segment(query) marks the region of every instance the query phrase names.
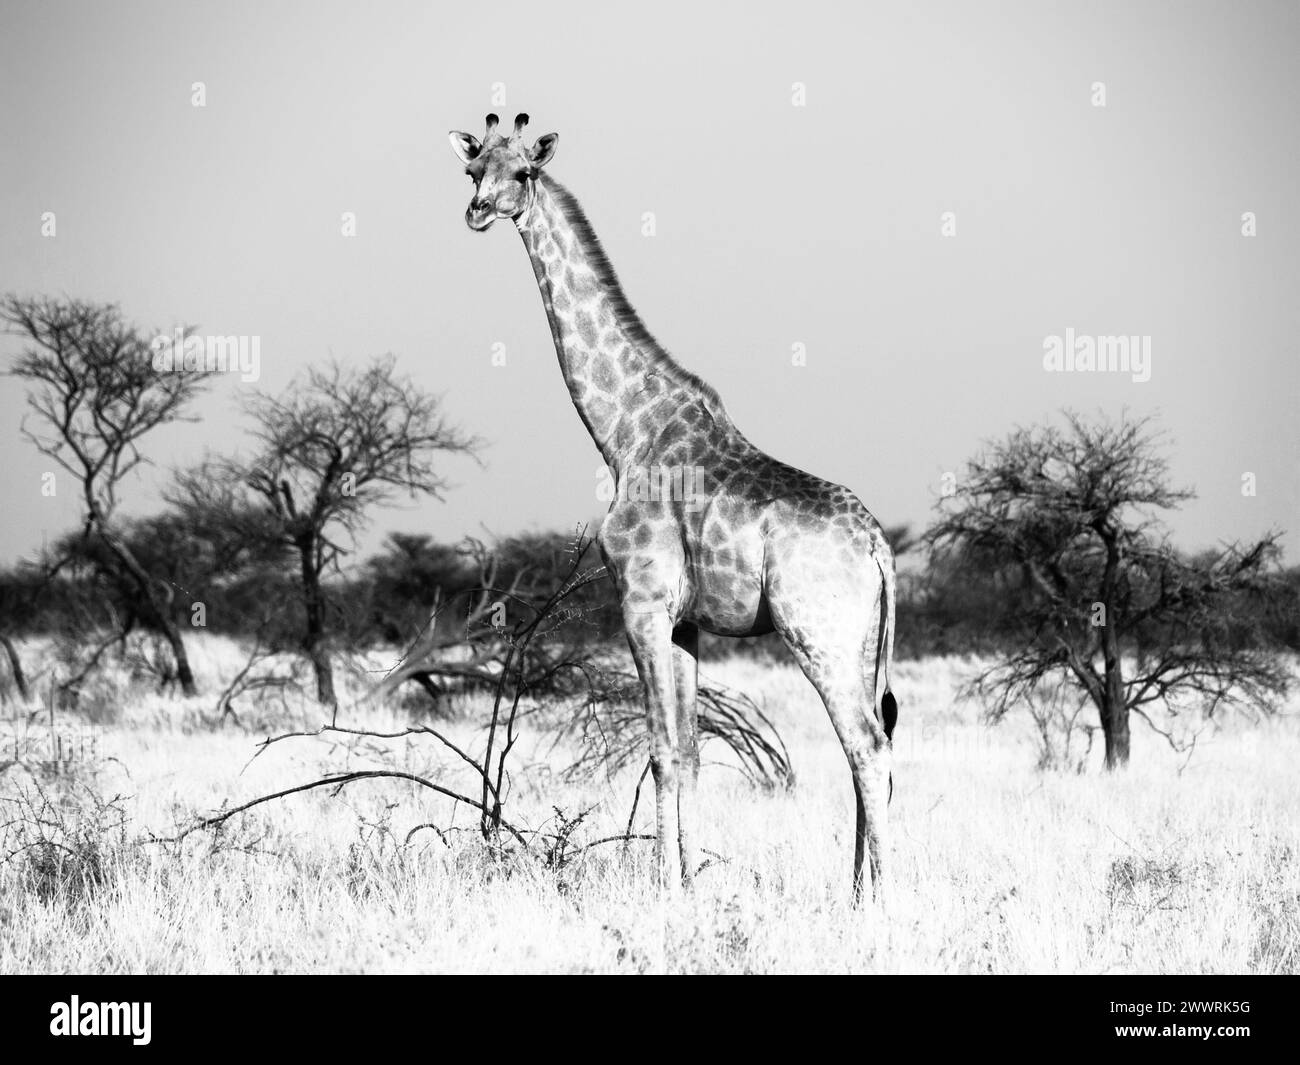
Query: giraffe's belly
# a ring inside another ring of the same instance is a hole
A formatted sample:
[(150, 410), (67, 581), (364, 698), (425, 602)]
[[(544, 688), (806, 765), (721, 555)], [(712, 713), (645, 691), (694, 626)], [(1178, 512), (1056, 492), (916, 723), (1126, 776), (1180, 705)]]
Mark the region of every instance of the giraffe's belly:
[(760, 595), (751, 603), (739, 603), (733, 600), (715, 598), (696, 601), (684, 619), (693, 622), (706, 631), (722, 636), (739, 637), (763, 635), (773, 631), (771, 616), (764, 596)]
[(690, 568), (690, 593), (685, 617), (707, 631), (724, 636), (756, 636), (771, 632), (773, 627), (762, 581), (761, 553), (751, 566), (723, 565), (707, 558), (698, 560)]

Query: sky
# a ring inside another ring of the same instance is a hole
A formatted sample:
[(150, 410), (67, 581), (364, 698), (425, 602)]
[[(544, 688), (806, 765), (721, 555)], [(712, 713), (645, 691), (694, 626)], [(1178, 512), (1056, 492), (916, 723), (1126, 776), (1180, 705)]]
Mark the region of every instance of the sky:
[[(388, 531), (425, 532), (441, 540), (571, 526), (600, 516), (598, 456), (564, 390), (532, 269), (512, 226), (472, 234), (462, 219), (472, 189), (446, 141), (451, 128), (482, 135), (485, 113), (531, 113), (530, 132), (561, 135), (550, 172), (580, 199), (644, 322), (676, 359), (714, 385), (745, 435), (779, 459), (851, 487), (884, 524), (926, 525), (945, 482), (987, 441), (1060, 411), (1155, 414), (1168, 435), (1173, 479), (1199, 496), (1168, 519), (1176, 542), (1192, 550), (1281, 528), (1290, 562), (1300, 550), (1300, 298), (1300, 6), (1293, 3), (658, 3), (637, 7), (592, 3), (4, 3), (0, 20), (0, 291), (113, 301), (150, 336), (187, 323), (202, 333), (260, 338), (260, 380), (223, 376), (193, 409), (198, 421), (163, 428), (146, 445), (154, 464), (122, 489), (126, 513), (151, 512), (172, 466), (249, 450), (241, 402), (251, 388), (280, 392), (308, 367), (333, 358), (350, 365), (390, 351), (418, 386), (441, 395), (449, 419), (487, 441), (482, 463), (448, 460), (448, 496), (378, 513), (358, 549), (372, 551)], [(22, 381), (0, 377), (0, 564), (11, 564), (78, 523), (75, 491), (40, 492), (47, 461), (18, 432), (26, 404)], [(1046, 370), (1045, 345), (1064, 337), (1147, 337), (1150, 374)], [(3, 337), (0, 362), (7, 366), (20, 344)]]

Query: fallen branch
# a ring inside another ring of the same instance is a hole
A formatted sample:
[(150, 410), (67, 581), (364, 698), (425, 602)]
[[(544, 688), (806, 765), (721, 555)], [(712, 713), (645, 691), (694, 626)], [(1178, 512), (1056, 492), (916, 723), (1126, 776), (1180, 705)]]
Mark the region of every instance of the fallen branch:
[[(288, 732), (268, 737), (258, 744), (258, 749), (245, 765), (244, 770), (274, 743), (293, 738), (315, 738), (327, 733), (333, 733), (377, 739), (398, 739), (413, 735), (425, 734), (435, 738), (470, 766), (482, 777), (490, 781), (482, 766), (461, 748), (432, 726), (411, 726), (395, 732), (383, 732), (326, 724), (314, 730)], [(493, 799), (497, 794), (492, 787)]]
[[(149, 842), (176, 843), (197, 831), (218, 826), (241, 813), (263, 804), (295, 794), (323, 787), (336, 787), (335, 795), (343, 787), (358, 780), (383, 778), (407, 780), (480, 810), (484, 809), (481, 803), (469, 797), (416, 775), (399, 771), (377, 770), (363, 770), (334, 775), (259, 797), (220, 814), (204, 818), (172, 837), (151, 836)], [(495, 822), (507, 830), (525, 849), (530, 845), (521, 831), (498, 817)]]

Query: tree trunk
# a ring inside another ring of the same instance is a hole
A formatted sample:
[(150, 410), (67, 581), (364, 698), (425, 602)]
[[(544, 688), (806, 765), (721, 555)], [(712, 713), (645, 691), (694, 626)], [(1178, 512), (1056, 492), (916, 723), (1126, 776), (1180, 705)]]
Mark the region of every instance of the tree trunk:
[(159, 622), (163, 629), (164, 637), (167, 641), (176, 665), (177, 675), (184, 695), (193, 696), (197, 694), (197, 688), (184, 643), (178, 628), (166, 614), (160, 616)]
[(1103, 702), (1100, 715), (1105, 742), (1105, 766), (1109, 771), (1127, 765), (1130, 755), (1129, 711), (1125, 698), (1125, 688), (1117, 641), (1108, 632), (1103, 638), (1103, 651), (1105, 663)]
[(1130, 738), (1128, 709), (1121, 698), (1116, 702), (1108, 691), (1106, 698), (1107, 705), (1103, 708), (1101, 716), (1105, 745), (1105, 766), (1109, 771), (1127, 766), (1130, 755)]
[(0, 634), (0, 644), (2, 644), (8, 658), (15, 684), (21, 697), (25, 702), (29, 697), (29, 690), (19, 656), (14, 645), (8, 636)]
[(106, 545), (137, 586), (145, 606), (152, 615), (151, 619), (161, 630), (173, 654), (182, 691), (185, 696), (196, 696), (197, 688), (180, 631), (171, 615), (169, 599), (165, 600), (159, 593), (157, 581), (141, 566), (121, 539), (108, 526), (91, 500), (92, 517)]
[(1109, 771), (1128, 764), (1130, 752), (1129, 712), (1125, 697), (1125, 688), (1118, 640), (1108, 611), (1107, 624), (1102, 636), (1104, 667), (1101, 719), (1105, 743), (1105, 766)]
[(1127, 765), (1130, 754), (1129, 717), (1117, 627), (1116, 590), (1120, 558), (1117, 538), (1109, 528), (1102, 527), (1098, 530), (1105, 544), (1107, 557), (1102, 579), (1101, 596), (1105, 611), (1101, 635), (1104, 669), (1101, 715), (1105, 746), (1105, 766), (1110, 771)]
[(312, 665), (316, 680), (318, 702), (331, 707), (337, 707), (330, 657), (325, 645), (324, 600), (318, 572), (314, 563), (315, 551), (315, 538), (309, 534), (298, 540), (300, 556), (306, 626), (303, 643), (303, 650)]

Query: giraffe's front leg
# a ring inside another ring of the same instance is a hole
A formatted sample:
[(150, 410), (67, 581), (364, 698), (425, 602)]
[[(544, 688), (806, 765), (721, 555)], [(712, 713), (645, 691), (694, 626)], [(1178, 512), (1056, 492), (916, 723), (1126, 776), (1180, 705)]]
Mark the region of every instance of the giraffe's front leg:
[(656, 791), (656, 867), (661, 886), (672, 891), (681, 882), (682, 870), (679, 847), (678, 758), (676, 695), (673, 666), (672, 621), (665, 609), (633, 609), (625, 606), (624, 621), (631, 650), (645, 691), (651, 765)]

